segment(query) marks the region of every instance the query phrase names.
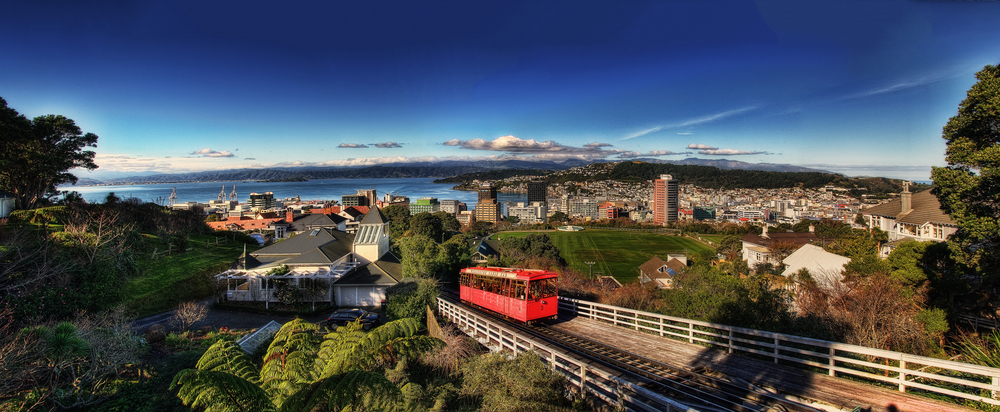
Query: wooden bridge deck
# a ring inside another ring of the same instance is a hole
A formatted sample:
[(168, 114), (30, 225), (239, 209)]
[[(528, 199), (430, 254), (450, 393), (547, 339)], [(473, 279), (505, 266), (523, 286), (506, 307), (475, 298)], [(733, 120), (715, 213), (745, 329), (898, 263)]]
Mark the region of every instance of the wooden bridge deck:
[(850, 411), (857, 407), (864, 411), (880, 412), (915, 411), (947, 412), (973, 410), (955, 404), (825, 375), (737, 355), (730, 355), (724, 351), (672, 339), (656, 336), (582, 317), (567, 317), (563, 315), (551, 327), (608, 344), (644, 357), (689, 370), (704, 369), (712, 371), (787, 395), (793, 396), (846, 411)]

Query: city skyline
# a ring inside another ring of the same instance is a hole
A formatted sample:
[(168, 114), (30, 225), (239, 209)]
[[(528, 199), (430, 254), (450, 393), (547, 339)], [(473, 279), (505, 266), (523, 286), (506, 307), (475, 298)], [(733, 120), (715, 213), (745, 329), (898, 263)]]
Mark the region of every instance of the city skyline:
[(0, 30), (8, 39), (0, 69), (0, 96), (26, 117), (61, 113), (98, 136), (97, 173), (76, 173), (83, 178), (110, 174), (173, 173), (255, 167), (372, 165), (406, 161), (534, 159), (607, 161), (646, 157), (673, 161), (691, 157), (798, 165), (847, 174), (928, 180), (931, 166), (945, 166), (941, 128), (956, 110), (983, 65), (1000, 63), (1000, 4), (989, 2), (687, 2), (389, 2), (357, 4), (298, 3), (275, 8), (271, 3), (245, 2), (236, 7), (217, 3), (146, 2), (117, 4), (27, 3), (12, 5), (0, 20)]

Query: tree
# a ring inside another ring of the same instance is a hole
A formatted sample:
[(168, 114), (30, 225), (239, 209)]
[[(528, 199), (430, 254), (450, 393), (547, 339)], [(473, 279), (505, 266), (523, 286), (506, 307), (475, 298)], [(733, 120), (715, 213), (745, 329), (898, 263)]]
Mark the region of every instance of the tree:
[(391, 237), (397, 239), (409, 230), (410, 213), (407, 207), (399, 205), (391, 205), (381, 209), (381, 210), (388, 220), (389, 222), (389, 228)]
[(436, 241), (441, 242), (442, 236), (442, 223), (438, 217), (427, 212), (421, 212), (411, 217), (409, 222), (410, 228), (410, 234), (416, 236), (425, 236)]
[(569, 221), (569, 218), (567, 214), (561, 211), (558, 211), (549, 216), (549, 221), (555, 223), (561, 222), (565, 222)]
[(966, 265), (974, 272), (990, 278), (993, 283), (1000, 281), (995, 274), (1000, 273), (1000, 66), (988, 65), (976, 74), (977, 82), (967, 93), (967, 97), (959, 105), (958, 114), (950, 119), (943, 129), (943, 138), (947, 141), (946, 158), (948, 167), (932, 167), (933, 192), (941, 203), (941, 209), (947, 213), (960, 229), (948, 239), (956, 261)]
[(461, 228), (461, 224), (455, 217), (455, 216), (445, 211), (439, 211), (434, 213), (434, 216), (440, 220), (443, 230), (447, 232), (458, 232)]
[(444, 248), (432, 239), (425, 236), (417, 236), (405, 237), (398, 242), (402, 257), (402, 269), (404, 277), (412, 277), (425, 278), (438, 277), (447, 266), (444, 255)]
[(58, 194), (55, 186), (66, 183), (76, 183), (78, 178), (67, 171), (74, 168), (97, 169), (97, 165), (94, 161), (95, 152), (83, 149), (87, 147), (96, 147), (98, 136), (92, 133), (83, 134), (74, 121), (59, 115), (47, 115), (37, 117), (30, 121), (13, 109), (7, 106), (7, 102), (0, 97), (0, 187), (13, 193), (18, 209), (33, 209), (39, 201)]

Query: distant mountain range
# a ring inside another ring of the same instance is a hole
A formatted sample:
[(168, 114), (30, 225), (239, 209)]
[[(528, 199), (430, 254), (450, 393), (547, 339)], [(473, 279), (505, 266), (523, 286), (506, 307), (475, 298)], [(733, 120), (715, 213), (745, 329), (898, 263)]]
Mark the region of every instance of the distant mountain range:
[[(508, 161), (458, 161), (395, 163), (375, 166), (353, 167), (283, 167), (256, 169), (243, 169), (172, 174), (147, 174), (99, 179), (81, 176), (77, 185), (113, 185), (224, 181), (295, 180), (306, 180), (340, 178), (401, 178), (448, 177), (471, 173), (502, 169), (529, 169), (562, 170), (594, 163), (604, 163), (579, 160), (568, 160), (563, 162), (507, 160)], [(633, 159), (633, 161), (687, 165), (710, 166), (728, 170), (749, 170), (791, 172), (830, 172), (785, 164), (751, 163), (721, 159), (709, 159), (690, 158), (676, 161), (656, 159)]]

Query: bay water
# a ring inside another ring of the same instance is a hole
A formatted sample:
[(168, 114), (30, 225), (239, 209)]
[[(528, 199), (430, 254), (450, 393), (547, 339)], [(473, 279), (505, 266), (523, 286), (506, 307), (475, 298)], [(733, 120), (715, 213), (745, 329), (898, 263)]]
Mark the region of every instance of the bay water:
[[(249, 198), (250, 193), (273, 192), (275, 199), (293, 198), (297, 196), (303, 201), (326, 200), (340, 201), (342, 195), (351, 195), (362, 189), (374, 189), (380, 200), (387, 193), (409, 197), (411, 202), (424, 197), (433, 197), (439, 200), (458, 200), (467, 204), (469, 209), (474, 208), (479, 194), (475, 191), (461, 191), (453, 189), (454, 183), (433, 183), (434, 178), (381, 178), (377, 179), (322, 179), (303, 182), (266, 182), (244, 181), (122, 185), (86, 186), (60, 186), (58, 190), (77, 191), (90, 203), (103, 203), (110, 192), (121, 198), (137, 198), (144, 202), (167, 204), (172, 191), (176, 188), (177, 202), (182, 203), (191, 201), (205, 203), (217, 199), (222, 190), (228, 197), (235, 188), (240, 202), (245, 203)], [(499, 202), (526, 202), (526, 193), (498, 193)]]

